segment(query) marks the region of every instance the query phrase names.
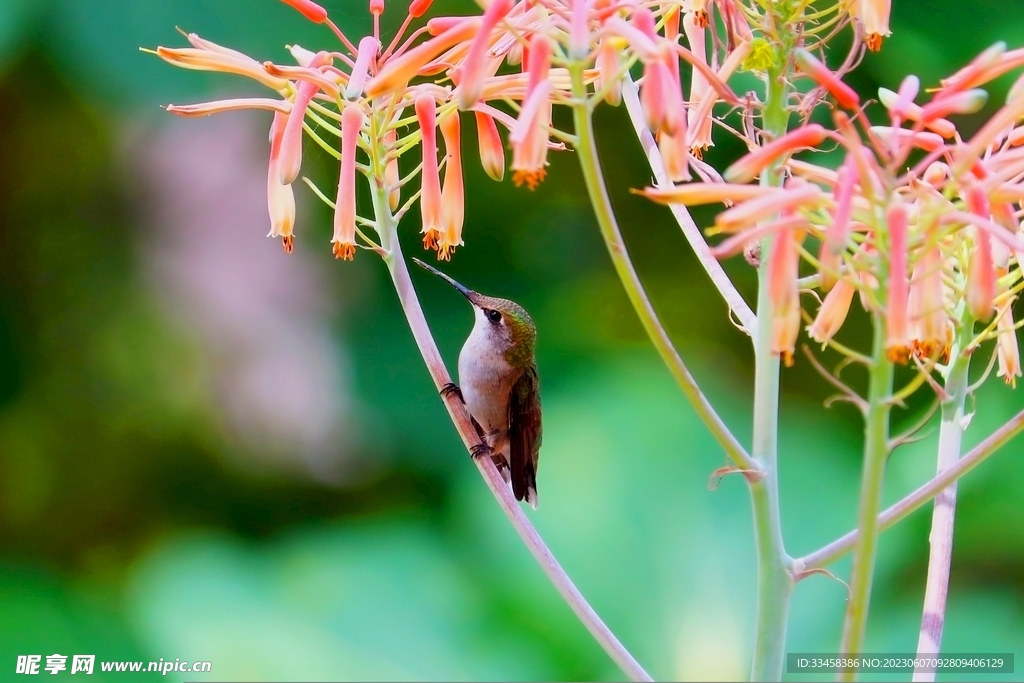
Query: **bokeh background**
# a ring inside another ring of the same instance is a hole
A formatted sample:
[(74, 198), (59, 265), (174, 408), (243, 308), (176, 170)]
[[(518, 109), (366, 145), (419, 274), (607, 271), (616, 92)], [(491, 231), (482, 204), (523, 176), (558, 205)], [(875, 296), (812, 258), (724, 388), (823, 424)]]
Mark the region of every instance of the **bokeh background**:
[[(138, 47), (183, 44), (175, 25), (264, 59), (287, 60), (284, 44), (330, 45), (331, 35), (273, 0), (0, 0), (0, 679), (9, 680), (18, 654), (95, 654), (98, 660), (211, 660), (209, 680), (616, 679), (620, 675), (549, 585), (483, 487), (432, 389), (380, 263), (364, 252), (352, 264), (332, 261), (329, 213), (300, 186), (297, 250), (289, 257), (268, 238), (264, 191), (268, 113), (248, 113), (178, 121), (157, 106), (260, 91), (259, 86), (230, 77), (175, 70)], [(708, 475), (724, 461), (651, 349), (609, 265), (571, 152), (554, 155), (548, 180), (534, 193), (489, 181), (475, 163), (475, 141), (467, 136), (467, 241), (446, 270), (475, 289), (521, 301), (537, 321), (546, 432), (535, 523), (597, 611), (657, 679), (733, 679), (746, 677), (752, 639), (755, 566), (748, 499), (739, 480), (708, 492)], [(752, 368), (748, 346), (697, 266), (667, 212), (627, 193), (650, 178), (622, 111), (604, 108), (598, 116), (601, 151), (631, 252), (672, 335), (731, 426), (748, 438)], [(962, 482), (945, 648), (949, 651), (1013, 651), (1024, 668), (1024, 460), (1019, 439)], [(803, 555), (853, 527), (859, 471), (859, 423), (849, 407), (822, 408), (829, 390), (804, 360), (783, 373), (782, 511), (789, 552)], [(1024, 45), (1024, 16), (1018, 0), (896, 2), (892, 38), (852, 78), (862, 93), (896, 85), (910, 71), (931, 85), (997, 39)], [(883, 536), (867, 649), (913, 652), (924, 585), (929, 512), (920, 512)], [(790, 623), (790, 651), (835, 651), (846, 592), (841, 584), (815, 576), (798, 586)], [(453, 363), (472, 321), (465, 301), (428, 275), (413, 273), (445, 358)], [(884, 497), (891, 502), (932, 475), (935, 429), (928, 439), (895, 452)], [(993, 382), (979, 393), (967, 441), (973, 444), (1024, 404), (1024, 395)], [(356, 36), (369, 27), (363, 1), (324, 0), (336, 21)], [(309, 144), (305, 172), (329, 186), (336, 171), (333, 159)], [(722, 135), (709, 160), (720, 163), (741, 152)], [(896, 420), (911, 425), (930, 403), (922, 394)], [(741, 260), (727, 265), (749, 295), (753, 276)], [(417, 253), (416, 212), (402, 229), (408, 253)], [(469, 13), (471, 2), (436, 0), (438, 13)], [(394, 0), (383, 18), (386, 33), (403, 14), (404, 0)], [(864, 342), (863, 316), (844, 333), (852, 344)], [(1008, 83), (1000, 81), (991, 100), (1000, 102)]]

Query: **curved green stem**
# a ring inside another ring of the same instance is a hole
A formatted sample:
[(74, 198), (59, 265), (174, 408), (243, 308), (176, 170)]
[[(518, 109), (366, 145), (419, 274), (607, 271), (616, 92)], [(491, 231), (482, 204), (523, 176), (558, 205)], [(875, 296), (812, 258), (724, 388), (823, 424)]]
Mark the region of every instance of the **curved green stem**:
[[(615, 636), (586, 600), (563, 569), (522, 510), (489, 457), (472, 459), (498, 503), (528, 548), (568, 605), (596, 640), (631, 681), (653, 681), (650, 676)], [(388, 203), (387, 192), (382, 183), (371, 181), (373, 204), (385, 260), (413, 336), (438, 391), (451, 380), (427, 324), (397, 238), (397, 223)], [(479, 438), (464, 405), (452, 396), (442, 394), (442, 399), (457, 430), (468, 449), (479, 443)]]
[(646, 332), (697, 414), (737, 467), (756, 473), (759, 467), (728, 428), (705, 396), (676, 350), (649, 300), (630, 259), (616, 221), (604, 181), (597, 150), (591, 115), (591, 107), (587, 100), (587, 94), (581, 66), (576, 64), (571, 69), (574, 96), (576, 103), (572, 106), (577, 140), (576, 149), (584, 178), (599, 227), (620, 280)]
[[(840, 651), (844, 655), (854, 656), (861, 652), (864, 640), (879, 533), (878, 515), (886, 461), (889, 450), (889, 417), (891, 409), (890, 398), (894, 374), (893, 365), (886, 357), (885, 339), (886, 327), (883, 319), (876, 315), (874, 321), (873, 363), (870, 368), (860, 506), (858, 518), (860, 533), (853, 564), (850, 588), (850, 598), (847, 605)], [(850, 668), (840, 672), (840, 680), (854, 680), (857, 670)]]
[[(941, 645), (951, 565), (957, 487), (955, 482), (935, 496), (933, 509), (928, 570), (917, 652), (919, 656), (939, 654)], [(973, 339), (974, 322), (969, 313), (965, 313), (959, 336), (952, 351), (954, 360), (948, 371), (944, 388), (948, 398), (943, 402), (937, 457), (937, 472), (939, 473), (956, 464), (960, 457), (965, 424), (964, 408), (969, 389), (968, 375), (972, 355), (964, 351)], [(914, 672), (913, 680), (923, 682), (934, 681), (936, 670), (933, 668)]]

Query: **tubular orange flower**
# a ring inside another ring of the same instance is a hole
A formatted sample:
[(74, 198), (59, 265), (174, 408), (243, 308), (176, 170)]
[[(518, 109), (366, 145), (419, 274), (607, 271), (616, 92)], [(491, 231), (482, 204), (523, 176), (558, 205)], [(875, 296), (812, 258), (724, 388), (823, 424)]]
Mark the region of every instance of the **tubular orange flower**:
[(830, 289), (839, 267), (841, 254), (845, 251), (851, 232), (851, 224), (852, 204), (856, 174), (852, 160), (848, 157), (838, 172), (834, 196), (836, 205), (832, 213), (832, 220), (825, 234), (825, 238), (822, 242), (819, 260), (823, 289)]
[(814, 321), (807, 329), (809, 336), (823, 345), (827, 344), (834, 336), (845, 322), (856, 288), (847, 278), (840, 278), (825, 297)]
[[(391, 211), (396, 211), (399, 206), (401, 198), (400, 175), (399, 163), (397, 158), (392, 158), (387, 163), (385, 169), (384, 180), (385, 184), (388, 189), (388, 198)], [(386, 131), (383, 141), (385, 148), (390, 151), (394, 149), (395, 144), (397, 140), (397, 132), (393, 129)]]
[[(314, 83), (305, 81), (299, 83), (292, 110), (285, 128), (281, 149), (281, 156), (279, 164), (280, 182), (285, 185), (293, 183), (301, 170), (303, 124), (306, 111), (311, 100), (319, 89)], [(320, 52), (316, 56), (310, 66), (314, 68), (332, 62), (327, 52)]]
[[(965, 293), (968, 307), (975, 319), (982, 321), (988, 320), (992, 314), (995, 294), (996, 280), (993, 258), (991, 238), (987, 231), (978, 228), (974, 230), (975, 243), (970, 255)], [(967, 188), (965, 199), (970, 213), (987, 220), (991, 214), (989, 201), (981, 186), (975, 185)]]
[(779, 194), (779, 189), (767, 186), (724, 183), (695, 183), (675, 187), (671, 189), (647, 188), (639, 192), (649, 199), (662, 204), (680, 204), (688, 206), (704, 205), (714, 203), (739, 202)]
[(911, 328), (912, 347), (915, 355), (920, 358), (938, 358), (946, 360), (950, 351), (949, 342), (952, 330), (947, 317), (942, 281), (942, 256), (938, 244), (927, 248), (914, 266), (908, 303)]
[(474, 112), (476, 121), (478, 137), (478, 143), (481, 165), (486, 173), (493, 179), (500, 182), (504, 178), (505, 166), (505, 154), (497, 127), (492, 117), (482, 112)]
[(552, 48), (549, 37), (542, 33), (536, 33), (531, 40), (528, 48), (529, 76), (526, 98), (510, 138), (513, 148), (513, 180), (517, 186), (525, 182), (533, 190), (546, 175), (548, 135), (551, 111), (550, 96), (552, 85), (548, 78)]
[(781, 158), (801, 149), (820, 145), (826, 138), (828, 134), (825, 128), (817, 124), (808, 124), (789, 133), (747, 154), (728, 168), (723, 175), (727, 181), (735, 183), (743, 183), (752, 181), (767, 167)]
[(441, 229), (438, 244), (438, 260), (448, 260), (455, 247), (463, 245), (462, 232), (464, 220), (464, 205), (465, 201), (461, 153), (460, 126), (459, 114), (456, 110), (440, 121), (440, 129), (445, 142), (446, 156), (444, 183), (441, 194)]
[(770, 353), (780, 356), (786, 366), (791, 366), (801, 319), (797, 279), (798, 275), (799, 257), (798, 247), (799, 231), (795, 229), (786, 229), (779, 232), (772, 242), (768, 265), (768, 283), (769, 295), (772, 305)]
[(487, 65), (486, 52), (493, 28), (510, 12), (514, 5), (514, 0), (494, 0), (484, 12), (480, 26), (470, 45), (464, 64), (461, 80), (457, 89), (458, 104), (461, 109), (470, 109), (479, 101), (482, 91), (486, 65)]
[[(699, 118), (704, 98), (717, 98), (706, 76), (697, 68), (692, 69), (689, 101), (690, 106), (687, 113), (690, 145), (695, 156), (701, 157), (703, 151), (714, 144), (712, 138), (712, 120), (710, 116)], [(705, 27), (707, 23), (705, 14), (702, 22), (697, 12), (687, 12), (683, 19), (683, 28), (692, 52), (700, 62), (707, 64)]]
[(686, 124), (677, 70), (674, 78), (672, 67), (678, 68), (678, 63), (673, 52), (660, 45), (661, 38), (656, 34), (654, 14), (649, 10), (642, 7), (633, 12), (634, 29), (655, 46), (653, 54), (644, 58), (644, 75), (640, 93), (641, 105), (644, 111), (647, 123), (652, 132), (666, 132), (674, 135), (679, 127)]
[(909, 288), (908, 269), (908, 223), (909, 219), (907, 207), (901, 203), (895, 203), (887, 210), (889, 265), (888, 289), (886, 303), (886, 356), (893, 363), (903, 363), (908, 360), (910, 348), (910, 337), (908, 307)]
[(389, 62), (366, 86), (365, 95), (370, 98), (374, 98), (403, 89), (408, 85), (409, 81), (417, 75), (419, 71), (443, 52), (457, 44), (465, 41), (476, 35), (480, 28), (480, 18), (460, 18), (460, 20), (446, 30)]
[(267, 185), (268, 205), (271, 227), (267, 237), (280, 237), (286, 253), (292, 253), (294, 241), (293, 232), (295, 218), (295, 208), (294, 195), (290, 185), (280, 183), (279, 162), (281, 144), (286, 124), (286, 116), (279, 112), (275, 114), (270, 136), (271, 146)]
[(248, 77), (276, 91), (284, 91), (288, 86), (288, 80), (270, 75), (261, 64), (249, 58), (243, 59), (227, 54), (210, 50), (191, 48), (172, 48), (158, 47), (155, 54), (174, 66), (188, 69), (231, 73)]
[(1017, 377), (1022, 377), (1018, 345), (1012, 311), (1013, 297), (1005, 305), (1000, 314), (997, 322), (998, 338), (997, 345), (998, 367), (997, 377), (1002, 377), (1007, 384), (1015, 387)]
[(436, 249), (440, 235), (441, 219), (441, 191), (437, 155), (436, 130), (436, 111), (434, 98), (429, 95), (421, 95), (416, 98), (415, 109), (422, 136), (421, 197), (420, 201), (423, 241), (425, 249)]
[(358, 139), (364, 120), (364, 115), (359, 105), (353, 103), (345, 106), (342, 115), (341, 169), (334, 216), (333, 253), (337, 259), (353, 260), (355, 252), (356, 209), (355, 202), (356, 151)]
[(797, 48), (794, 53), (795, 59), (802, 72), (809, 76), (832, 95), (840, 105), (848, 109), (856, 109), (860, 103), (857, 93), (834, 74), (830, 69), (805, 48)]
[(663, 133), (659, 136), (658, 142), (659, 148), (668, 178), (672, 183), (679, 183), (687, 181), (691, 178), (689, 170), (688, 154), (690, 150), (685, 129), (674, 135)]
[(597, 49), (595, 65), (599, 75), (595, 85), (596, 90), (605, 92), (604, 98), (606, 102), (617, 107), (621, 101), (621, 84), (619, 80), (619, 72), (622, 66), (619, 46), (616, 45), (617, 39), (606, 37), (601, 39)]
[(880, 50), (883, 37), (891, 35), (889, 27), (889, 20), (891, 8), (891, 0), (852, 0), (851, 12), (863, 25), (865, 36), (865, 43), (869, 50), (876, 51)]

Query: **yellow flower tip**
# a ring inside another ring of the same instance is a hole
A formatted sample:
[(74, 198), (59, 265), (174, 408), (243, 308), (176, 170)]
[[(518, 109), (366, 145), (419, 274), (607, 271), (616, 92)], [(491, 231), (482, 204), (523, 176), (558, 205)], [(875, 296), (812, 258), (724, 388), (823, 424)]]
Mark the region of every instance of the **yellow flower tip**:
[(335, 259), (351, 261), (354, 259), (355, 251), (355, 245), (350, 243), (334, 242), (332, 244), (332, 249)]
[(905, 364), (908, 360), (910, 356), (910, 349), (905, 345), (895, 345), (886, 349), (886, 358), (891, 362), (897, 364)]
[(442, 245), (437, 248), (437, 257), (438, 261), (449, 261), (452, 254), (454, 251), (455, 245)]
[(529, 190), (534, 191), (544, 179), (546, 175), (546, 169), (537, 169), (535, 170), (515, 170), (513, 176), (513, 181), (516, 187), (526, 184)]
[(424, 249), (429, 250), (438, 250), (438, 241), (440, 237), (439, 231), (435, 228), (431, 228), (424, 233), (423, 242)]
[(702, 29), (706, 28), (708, 24), (708, 15), (707, 11), (701, 11), (695, 12), (695, 22), (698, 27)]
[(294, 235), (287, 235), (282, 237), (282, 243), (283, 249), (285, 253), (289, 254), (293, 253), (294, 247)]
[(876, 33), (866, 35), (865, 43), (869, 51), (878, 52), (881, 48), (883, 35)]

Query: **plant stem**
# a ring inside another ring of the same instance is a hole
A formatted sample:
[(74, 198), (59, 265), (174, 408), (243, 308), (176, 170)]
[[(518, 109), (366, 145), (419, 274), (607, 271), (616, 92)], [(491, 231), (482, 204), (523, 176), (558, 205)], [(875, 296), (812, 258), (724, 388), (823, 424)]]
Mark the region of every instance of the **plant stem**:
[[(957, 486), (955, 482), (935, 496), (930, 537), (929, 561), (922, 618), (917, 653), (919, 657), (938, 654), (941, 645), (951, 565)], [(947, 398), (943, 403), (937, 458), (937, 474), (956, 464), (960, 457), (964, 427), (964, 407), (968, 392), (968, 377), (971, 355), (964, 350), (973, 338), (974, 321), (969, 314), (965, 314), (959, 337), (952, 351), (953, 362), (948, 372), (945, 383)], [(935, 667), (914, 672), (913, 681), (927, 682), (935, 680)]]
[(697, 414), (737, 467), (743, 470), (757, 472), (759, 467), (731, 432), (705, 396), (676, 350), (649, 300), (630, 259), (619, 229), (603, 179), (603, 174), (597, 152), (590, 109), (581, 65), (575, 64), (570, 67), (574, 99), (573, 112), (577, 142), (576, 149), (584, 178), (599, 227), (620, 280), (646, 332)]
[(779, 681), (782, 675), (789, 605), (794, 583), (790, 570), (792, 562), (785, 551), (782, 535), (778, 493), (777, 439), (779, 402), (779, 358), (771, 353), (770, 302), (768, 298), (767, 269), (762, 267), (759, 271), (757, 334), (755, 338), (755, 363), (753, 453), (764, 469), (764, 477), (750, 484), (758, 565), (758, 582), (756, 628), (751, 673), (751, 681)]
[[(878, 518), (879, 531), (885, 531), (925, 505), (943, 490), (964, 476), (1024, 430), (1024, 410), (1022, 410), (977, 446), (951, 466), (881, 513)], [(798, 574), (808, 569), (824, 567), (841, 558), (858, 544), (859, 531), (855, 529), (829, 544), (795, 561), (794, 569)]]
[[(757, 319), (754, 313), (733, 284), (710, 248), (700, 230), (695, 224), (686, 207), (680, 204), (670, 204), (670, 210), (698, 260), (742, 327), (753, 337)], [(673, 183), (668, 179), (663, 160), (653, 135), (646, 124), (638, 95), (637, 87), (631, 77), (627, 74), (622, 83), (623, 100), (639, 141), (645, 152), (658, 187), (667, 189), (673, 187)]]
[[(874, 342), (869, 381), (860, 508), (858, 517), (860, 534), (853, 563), (850, 589), (840, 650), (843, 656), (855, 656), (861, 652), (864, 640), (879, 533), (878, 515), (886, 461), (889, 451), (889, 432), (890, 398), (893, 380), (893, 364), (886, 357), (886, 325), (880, 315), (874, 317)], [(854, 680), (857, 670), (850, 668), (839, 672), (839, 680)]]
[[(609, 629), (575, 586), (525, 515), (489, 457), (472, 459), (498, 503), (528, 548), (561, 595), (595, 639), (632, 681), (651, 681), (652, 679)], [(400, 301), (417, 345), (438, 391), (451, 381), (446, 368), (431, 334), (410, 278), (397, 236), (397, 224), (390, 209), (386, 192), (382, 184), (371, 181), (374, 208), (383, 248), (389, 253), (384, 259), (388, 267)], [(468, 449), (480, 442), (464, 405), (454, 397), (446, 396), (442, 399), (456, 428)]]
[[(785, 649), (789, 605), (794, 584), (791, 558), (786, 554), (782, 535), (778, 488), (778, 462), (779, 384), (780, 362), (778, 355), (772, 353), (772, 302), (769, 295), (767, 259), (763, 259), (758, 271), (757, 322), (754, 348), (755, 368), (753, 418), (753, 455), (765, 471), (764, 478), (750, 485), (758, 563), (758, 583), (755, 638), (751, 670), (751, 681), (781, 681)], [(763, 112), (763, 128), (773, 139), (783, 135), (788, 128), (789, 114), (786, 108), (788, 88), (781, 74), (773, 72), (766, 76), (766, 100)], [(762, 174), (761, 184), (777, 186), (782, 184), (782, 179), (776, 163)], [(761, 255), (770, 252), (772, 239), (767, 237), (760, 244)]]

